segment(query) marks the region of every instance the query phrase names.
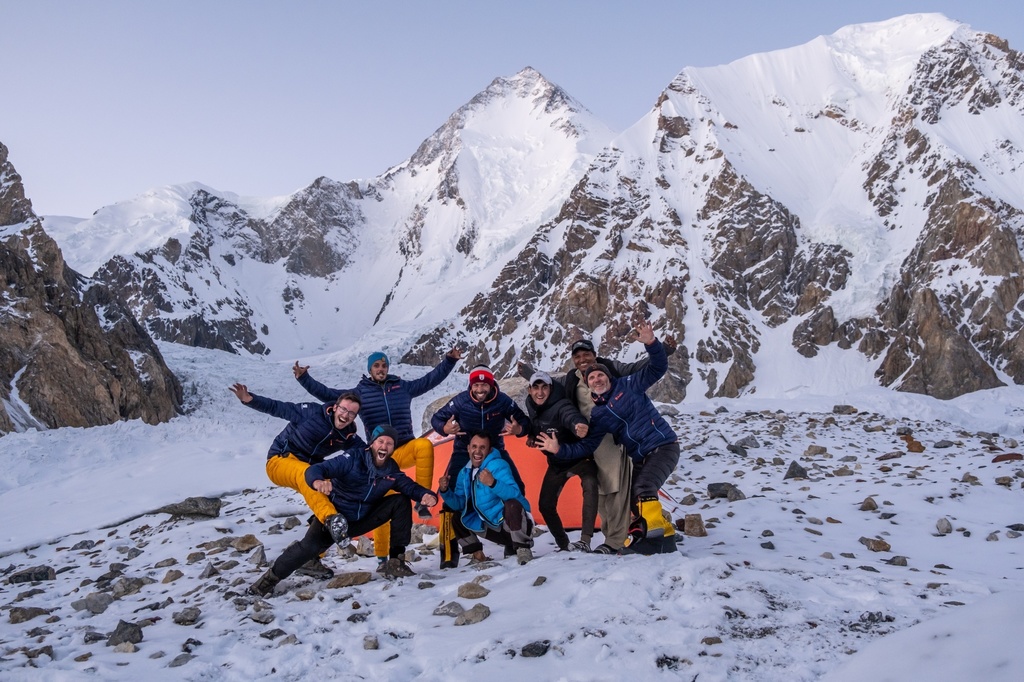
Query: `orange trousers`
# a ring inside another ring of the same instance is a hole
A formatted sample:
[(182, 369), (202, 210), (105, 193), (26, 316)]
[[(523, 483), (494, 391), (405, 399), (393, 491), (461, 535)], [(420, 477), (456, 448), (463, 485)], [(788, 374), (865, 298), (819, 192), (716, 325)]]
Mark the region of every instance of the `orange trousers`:
[(311, 465), (300, 460), (291, 453), (286, 456), (274, 456), (267, 460), (266, 469), (268, 477), (274, 484), (292, 489), (300, 493), (318, 520), (322, 522), (330, 515), (338, 512), (327, 496), (315, 490), (306, 484), (305, 475), (306, 469)]
[[(405, 470), (415, 466), (414, 480), (420, 485), (431, 490), (433, 476), (434, 460), (433, 443), (427, 438), (418, 438), (408, 442), (395, 450), (392, 457), (401, 470)], [(390, 546), (390, 522), (376, 528), (373, 537), (375, 556), (379, 558), (388, 557)], [(390, 494), (396, 494), (393, 490)]]

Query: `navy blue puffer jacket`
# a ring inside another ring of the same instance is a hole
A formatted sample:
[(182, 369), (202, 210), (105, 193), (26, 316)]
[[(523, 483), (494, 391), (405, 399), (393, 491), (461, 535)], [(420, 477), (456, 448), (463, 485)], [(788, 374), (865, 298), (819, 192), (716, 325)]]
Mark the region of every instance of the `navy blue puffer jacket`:
[(399, 437), (396, 448), (415, 438), (411, 412), (411, 401), (439, 385), (451, 372), (458, 361), (447, 356), (429, 373), (415, 380), (405, 380), (389, 374), (382, 384), (365, 375), (354, 389), (329, 388), (314, 379), (306, 371), (297, 380), (311, 395), (323, 401), (334, 401), (345, 392), (355, 392), (360, 396), (361, 404), (359, 415), (367, 435), (380, 424), (390, 424), (398, 431)]
[(362, 446), (348, 450), (340, 455), (310, 467), (305, 471), (306, 483), (311, 486), (315, 480), (332, 480), (332, 489), (329, 498), (339, 512), (351, 522), (363, 518), (377, 501), (393, 489), (418, 502), (431, 491), (417, 484), (400, 470), (394, 460), (389, 458), (381, 468), (374, 466), (372, 455), (368, 447)]
[(274, 440), (268, 452), (268, 459), (277, 455), (293, 454), (300, 460), (313, 464), (323, 461), (326, 457), (339, 451), (357, 446), (365, 447), (365, 442), (359, 437), (354, 422), (340, 431), (335, 428), (332, 414), (333, 404), (303, 403), (288, 403), (252, 394), (253, 401), (244, 404), (253, 409), (289, 421), (288, 425)]
[(578, 459), (592, 454), (606, 433), (613, 433), (616, 442), (622, 445), (627, 455), (636, 461), (641, 461), (646, 454), (659, 447), (677, 440), (677, 436), (644, 392), (664, 375), (668, 367), (667, 356), (661, 342), (656, 339), (652, 344), (645, 346), (650, 358), (649, 364), (636, 373), (611, 380), (611, 390), (600, 396), (595, 396), (595, 406), (590, 416), (590, 429), (587, 436), (577, 443), (561, 444), (557, 457), (561, 459)]

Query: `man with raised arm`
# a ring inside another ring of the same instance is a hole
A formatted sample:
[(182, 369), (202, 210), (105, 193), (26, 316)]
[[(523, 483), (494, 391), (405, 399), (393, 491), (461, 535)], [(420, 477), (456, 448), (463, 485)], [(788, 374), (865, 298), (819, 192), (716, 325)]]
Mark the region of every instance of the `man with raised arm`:
[(667, 370), (667, 355), (663, 346), (656, 338), (649, 321), (637, 326), (638, 339), (644, 344), (649, 357), (649, 364), (636, 373), (620, 378), (613, 377), (605, 366), (598, 363), (586, 369), (585, 380), (595, 404), (590, 416), (590, 432), (578, 443), (560, 444), (557, 438), (541, 432), (537, 438), (542, 449), (564, 459), (577, 459), (592, 454), (606, 434), (612, 434), (632, 461), (633, 469), (630, 486), (634, 515), (622, 553), (658, 553), (675, 550), (675, 530), (663, 515), (657, 492), (678, 465), (680, 451), (677, 436), (645, 393)]
[[(434, 469), (434, 449), (430, 439), (415, 437), (411, 411), (411, 400), (428, 392), (444, 381), (461, 358), (461, 350), (453, 347), (433, 370), (415, 380), (406, 380), (389, 373), (390, 365), (388, 356), (382, 352), (371, 353), (367, 360), (367, 372), (354, 389), (329, 388), (311, 377), (308, 371), (309, 366), (301, 366), (297, 361), (293, 367), (294, 376), (309, 393), (321, 400), (334, 400), (343, 392), (354, 392), (360, 396), (362, 407), (359, 415), (367, 435), (380, 424), (389, 424), (394, 427), (398, 435), (392, 458), (402, 470), (415, 467), (415, 480), (420, 486), (428, 487), (432, 484)], [(374, 530), (374, 553), (382, 565), (388, 555), (390, 526), (386, 523)], [(430, 517), (430, 511), (418, 504), (417, 511), (421, 517)]]

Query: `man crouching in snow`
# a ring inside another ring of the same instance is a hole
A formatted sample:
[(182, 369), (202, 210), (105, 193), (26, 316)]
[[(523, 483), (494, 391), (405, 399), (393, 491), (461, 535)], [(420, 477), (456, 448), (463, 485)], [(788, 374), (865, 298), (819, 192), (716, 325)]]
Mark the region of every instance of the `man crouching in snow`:
[[(439, 499), (433, 492), (417, 484), (401, 471), (391, 457), (398, 437), (396, 430), (391, 425), (380, 425), (373, 430), (368, 447), (351, 449), (334, 458), (309, 467), (305, 474), (307, 485), (328, 496), (338, 512), (321, 523), (318, 519), (311, 523), (304, 538), (290, 545), (274, 563), (248, 590), (252, 595), (265, 596), (271, 593), (277, 584), (309, 560), (318, 556), (333, 543), (346, 547), (350, 537), (365, 534), (387, 522), (391, 523), (389, 557), (381, 571), (388, 578), (409, 577), (414, 573), (402, 557), (411, 538), (412, 515), (410, 498), (428, 507), (436, 505)], [(402, 494), (386, 495), (393, 489)]]
[(471, 554), (476, 561), (486, 560), (479, 537), (483, 537), (504, 546), (506, 557), (515, 554), (519, 563), (524, 564), (532, 559), (533, 540), (531, 534), (534, 523), (529, 514), (529, 503), (523, 495), (509, 465), (492, 445), (491, 435), (486, 432), (472, 434), (467, 447), (470, 461), (459, 471), (453, 490), (449, 488), (449, 476), (442, 476), (439, 480), (438, 489), (447, 505), (457, 513), (453, 521), (453, 528), (463, 554)]

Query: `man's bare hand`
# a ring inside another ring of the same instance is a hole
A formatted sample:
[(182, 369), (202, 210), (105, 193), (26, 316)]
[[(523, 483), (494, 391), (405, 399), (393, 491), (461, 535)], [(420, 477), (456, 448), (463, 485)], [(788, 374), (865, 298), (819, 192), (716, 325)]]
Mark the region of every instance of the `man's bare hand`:
[(448, 491), (449, 483), (450, 478), (446, 475), (440, 477), (438, 481), (438, 491), (443, 493)]
[(328, 495), (332, 492), (333, 488), (331, 480), (317, 480), (313, 482), (312, 487), (317, 491), (326, 495)]
[(459, 347), (455, 346), (446, 353), (447, 357), (451, 358), (457, 361), (462, 358), (462, 351)]
[(253, 399), (252, 395), (248, 391), (246, 385), (238, 383), (234, 383), (230, 388), (230, 389), (242, 403), (250, 403)]
[(419, 503), (427, 507), (431, 507), (435, 506), (438, 502), (438, 498), (432, 493), (428, 493), (423, 495)]
[(453, 414), (444, 424), (443, 431), (446, 435), (457, 435), (462, 433), (460, 425)]
[(489, 487), (493, 486), (495, 482), (494, 476), (489, 470), (485, 469), (481, 469), (477, 475), (477, 480)]
[(584, 423), (580, 423), (575, 425), (574, 430), (577, 437), (582, 439), (586, 436), (589, 431), (589, 425)]
[(645, 345), (652, 344), (655, 338), (653, 326), (649, 321), (645, 321), (638, 324), (636, 330), (637, 330), (638, 340)]
[(293, 373), (295, 378), (298, 379), (305, 374), (308, 370), (310, 366), (301, 366), (297, 360), (293, 367)]
[(508, 423), (507, 422), (501, 432), (501, 436), (517, 436), (521, 435), (523, 431), (523, 427), (516, 421), (514, 417), (511, 417)]
[(560, 449), (560, 445), (557, 436), (547, 434), (546, 432), (542, 432), (537, 435), (536, 440), (541, 450), (553, 454), (557, 454)]

